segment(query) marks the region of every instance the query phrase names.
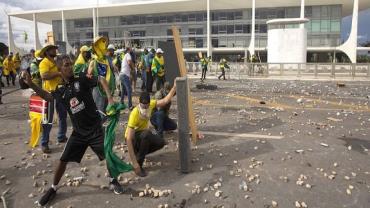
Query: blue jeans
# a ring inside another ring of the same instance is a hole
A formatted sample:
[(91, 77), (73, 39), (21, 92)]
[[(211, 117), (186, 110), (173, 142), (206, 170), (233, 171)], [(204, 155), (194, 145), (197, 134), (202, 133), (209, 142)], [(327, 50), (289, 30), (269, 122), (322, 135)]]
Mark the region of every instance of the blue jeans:
[[(58, 141), (60, 141), (66, 138), (67, 126), (66, 120), (67, 116), (67, 112), (65, 108), (62, 104), (57, 102), (55, 106), (59, 119), (59, 126), (57, 136)], [(54, 101), (48, 103), (48, 111), (50, 112), (48, 118), (49, 124), (42, 124), (42, 129), (43, 127), (41, 138), (41, 146), (48, 146), (49, 140), (50, 132), (52, 128), (52, 124), (54, 111)]]
[(124, 99), (125, 93), (122, 92), (126, 92), (127, 93), (128, 101), (128, 107), (131, 108), (132, 106), (132, 89), (130, 81), (130, 77), (124, 74), (120, 74), (120, 78), (122, 91), (121, 96), (121, 103), (124, 103)]
[(159, 136), (163, 137), (163, 132), (166, 131), (170, 131), (175, 130), (177, 129), (177, 125), (175, 121), (169, 118), (167, 114), (162, 110), (160, 110), (153, 113), (153, 114), (150, 120), (151, 120), (152, 125), (154, 126)]
[(143, 70), (142, 71), (142, 87), (141, 87), (144, 91), (146, 88), (147, 78), (147, 74), (145, 69)]

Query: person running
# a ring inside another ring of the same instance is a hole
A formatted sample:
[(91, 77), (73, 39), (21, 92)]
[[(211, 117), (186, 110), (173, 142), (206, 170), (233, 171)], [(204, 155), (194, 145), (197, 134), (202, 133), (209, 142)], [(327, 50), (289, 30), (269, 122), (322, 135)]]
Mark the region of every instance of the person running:
[(11, 51), (7, 58), (6, 57), (3, 63), (4, 70), (3, 68), (3, 73), (6, 78), (7, 85), (9, 88), (10, 82), (11, 81), (14, 87), (15, 85), (16, 73), (15, 66), (13, 60), (13, 54)]
[[(40, 56), (44, 57), (39, 66), (40, 75), (42, 80), (42, 86), (43, 90), (50, 92), (55, 91), (58, 85), (62, 84), (63, 80), (60, 72), (56, 64), (55, 59), (57, 55), (57, 46), (49, 44), (42, 48), (40, 52)], [(60, 103), (56, 102), (56, 104), (53, 100), (50, 102), (48, 102), (48, 108), (47, 123), (43, 123), (42, 127), (41, 148), (43, 152), (47, 154), (51, 153), (49, 146), (49, 138), (52, 127), (54, 112), (54, 106), (55, 106), (59, 121), (58, 123), (59, 125), (57, 137), (57, 141), (60, 143), (65, 143), (67, 140), (66, 134), (67, 130), (67, 122), (66, 120), (67, 116), (67, 112), (64, 106)]]
[(130, 114), (127, 127), (125, 133), (125, 138), (127, 143), (129, 155), (132, 164), (135, 172), (138, 176), (143, 177), (147, 175), (144, 169), (143, 170), (143, 165), (146, 155), (154, 152), (162, 148), (165, 144), (164, 138), (158, 135), (153, 133), (149, 128), (149, 121), (155, 108), (163, 108), (170, 103), (172, 98), (175, 94), (176, 90), (176, 86), (174, 86), (167, 95), (166, 97), (160, 100), (151, 100), (149, 92), (142, 92), (139, 99), (139, 104), (134, 108)]
[(156, 91), (158, 91), (164, 86), (165, 80), (165, 70), (164, 66), (165, 62), (163, 55), (164, 51), (160, 48), (159, 47), (156, 51), (156, 55), (153, 60), (152, 63), (152, 67), (153, 79), (157, 80), (156, 81)]
[(74, 64), (73, 68), (74, 74), (75, 76), (79, 76), (80, 72), (82, 72), (86, 73), (87, 70), (89, 65), (90, 60), (92, 56), (91, 52), (91, 48), (85, 45), (83, 45), (80, 49), (80, 53), (77, 59)]
[(121, 103), (124, 103), (125, 92), (127, 94), (128, 100), (128, 106), (131, 111), (133, 109), (132, 98), (132, 87), (130, 79), (131, 79), (131, 72), (135, 70), (135, 68), (133, 60), (130, 51), (131, 53), (131, 48), (127, 48), (125, 52), (125, 54), (122, 60), (121, 66), (121, 70), (119, 75), (121, 84)]
[[(177, 123), (169, 117), (169, 111), (171, 106), (171, 102), (168, 103), (168, 104), (163, 107), (161, 107), (157, 108), (151, 117), (150, 121), (156, 130), (158, 135), (163, 139), (163, 135), (164, 131), (172, 131), (177, 129)], [(171, 89), (169, 82), (166, 82), (163, 88), (159, 91), (155, 93), (155, 99), (158, 100), (164, 99), (169, 93)]]
[[(92, 49), (95, 56), (93, 60), (90, 63), (87, 74), (90, 76), (94, 75), (95, 76), (100, 76), (105, 78), (109, 86), (110, 92), (114, 94), (115, 86), (115, 78), (113, 66), (106, 55), (107, 52), (108, 40), (106, 37), (102, 36), (95, 38)], [(105, 92), (99, 83), (98, 86), (93, 89), (93, 96), (98, 110), (101, 114), (102, 120), (104, 123), (106, 119), (106, 108), (108, 104), (107, 99), (108, 96)]]
[[(61, 104), (67, 109), (72, 123), (73, 129), (72, 133), (58, 162), (52, 185), (44, 195), (38, 200), (39, 205), (44, 206), (48, 204), (56, 195), (58, 189), (58, 185), (64, 173), (69, 162), (75, 162), (80, 163), (88, 147), (93, 150), (100, 160), (105, 160), (104, 149), (104, 136), (101, 119), (95, 104), (91, 93), (93, 88), (100, 84), (108, 96), (108, 101), (111, 105), (114, 103), (107, 83), (104, 76), (91, 76), (81, 73), (79, 77), (74, 77), (71, 60), (66, 54), (58, 59), (58, 65), (60, 65), (60, 72), (65, 84), (59, 86), (55, 91), (49, 92), (40, 88), (32, 82), (30, 75), (26, 72), (22, 72), (22, 79), (39, 95), (44, 99), (48, 101), (56, 100), (56, 102)], [(110, 189), (116, 194), (121, 194), (125, 191), (116, 178), (110, 178)]]

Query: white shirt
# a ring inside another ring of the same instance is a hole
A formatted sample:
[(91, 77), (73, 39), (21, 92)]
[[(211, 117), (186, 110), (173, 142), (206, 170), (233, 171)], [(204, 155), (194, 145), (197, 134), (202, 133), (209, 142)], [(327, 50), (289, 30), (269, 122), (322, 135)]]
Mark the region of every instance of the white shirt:
[(129, 77), (130, 77), (131, 67), (130, 69), (129, 61), (133, 60), (132, 59), (130, 54), (128, 52), (124, 57), (121, 64), (121, 69), (120, 74), (123, 74), (128, 76)]

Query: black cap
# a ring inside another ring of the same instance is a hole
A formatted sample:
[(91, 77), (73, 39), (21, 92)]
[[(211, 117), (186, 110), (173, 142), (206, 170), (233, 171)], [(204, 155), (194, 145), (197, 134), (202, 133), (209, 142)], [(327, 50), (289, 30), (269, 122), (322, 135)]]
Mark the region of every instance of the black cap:
[(142, 92), (140, 95), (139, 102), (143, 104), (149, 104), (150, 102), (150, 94), (147, 92)]

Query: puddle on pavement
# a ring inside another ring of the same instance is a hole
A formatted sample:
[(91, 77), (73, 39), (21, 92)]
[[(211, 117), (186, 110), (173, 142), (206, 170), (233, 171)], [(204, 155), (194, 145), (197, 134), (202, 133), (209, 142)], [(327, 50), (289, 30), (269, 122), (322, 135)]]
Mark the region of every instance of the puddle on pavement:
[(363, 154), (366, 154), (365, 150), (367, 149), (368, 151), (370, 148), (370, 141), (362, 139), (352, 138), (337, 138), (344, 141), (345, 142), (346, 142), (345, 146), (348, 147), (348, 146), (352, 146), (352, 150), (356, 151)]

